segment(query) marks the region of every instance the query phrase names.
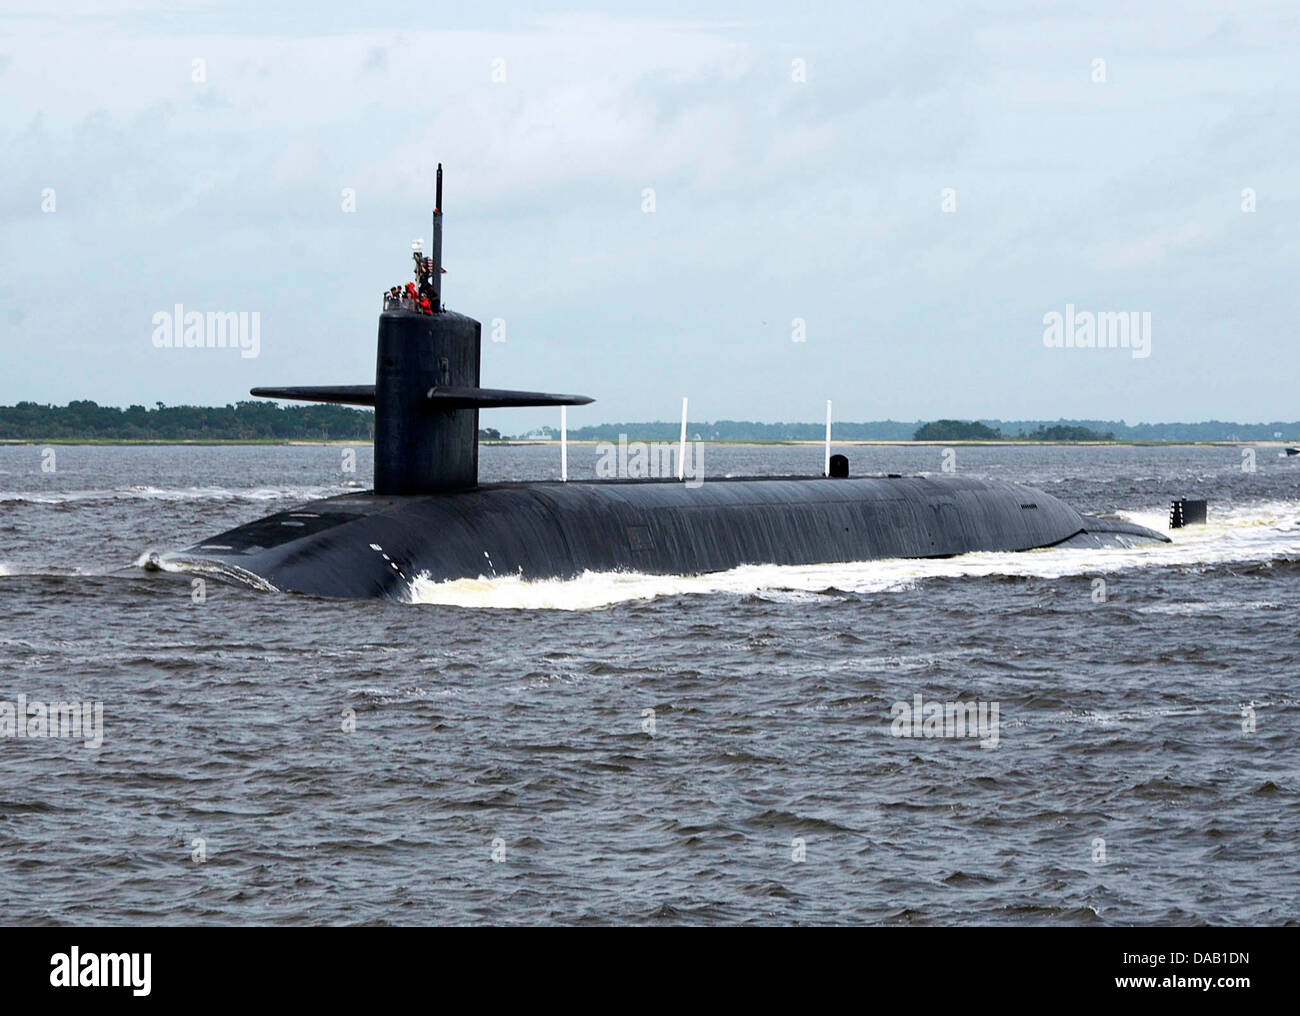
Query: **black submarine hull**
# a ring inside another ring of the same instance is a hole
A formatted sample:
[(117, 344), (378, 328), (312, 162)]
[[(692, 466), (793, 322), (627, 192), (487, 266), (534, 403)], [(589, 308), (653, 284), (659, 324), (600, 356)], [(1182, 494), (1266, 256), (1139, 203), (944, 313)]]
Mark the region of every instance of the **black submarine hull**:
[(1166, 539), (1158, 534), (1117, 520), (1089, 519), (1049, 494), (1016, 483), (953, 477), (849, 477), (845, 458), (832, 457), (826, 477), (720, 479), (697, 482), (662, 480), (479, 484), (477, 473), (478, 412), (488, 408), (585, 405), (589, 396), (480, 387), (481, 324), (442, 306), (442, 169), (439, 164), (430, 259), (413, 244), (421, 301), (388, 293), (379, 316), (375, 384), (254, 388), (258, 397), (374, 406), (375, 416), (375, 490), (317, 501), (230, 530), (156, 564), (246, 583), (252, 587), (336, 598), (405, 597), (417, 578), (438, 582), (501, 575), (536, 580), (571, 578), (590, 571), (690, 575), (729, 570), (744, 565), (807, 565), (898, 558), (946, 557), (976, 551), (1020, 551), (1071, 543), (1087, 546)]
[(1063, 501), (1033, 488), (1011, 482), (948, 477), (758, 478), (709, 480), (697, 486), (665, 480), (486, 484), (463, 490), (417, 496), (354, 493), (312, 502), (223, 533), (166, 559), (167, 567), (244, 583), (257, 588), (336, 598), (405, 597), (416, 577), (437, 581), (518, 575), (528, 580), (573, 578), (587, 571), (698, 575), (753, 564), (802, 565), (882, 559), (946, 557), (975, 551), (1022, 551), (1059, 545), (1108, 546), (1167, 540), (1162, 534), (1123, 521), (1084, 516)]

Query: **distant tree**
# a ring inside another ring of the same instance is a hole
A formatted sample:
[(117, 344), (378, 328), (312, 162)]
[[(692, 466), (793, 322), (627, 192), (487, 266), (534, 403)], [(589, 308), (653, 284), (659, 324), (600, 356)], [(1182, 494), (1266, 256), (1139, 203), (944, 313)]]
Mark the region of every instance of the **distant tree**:
[(976, 421), (940, 420), (924, 424), (914, 432), (913, 439), (921, 441), (999, 440), (1004, 439), (1001, 431)]
[(1114, 440), (1114, 432), (1099, 433), (1087, 427), (1079, 426), (1062, 425), (1058, 424), (1039, 428), (1023, 436), (1026, 440), (1045, 441), (1105, 441)]

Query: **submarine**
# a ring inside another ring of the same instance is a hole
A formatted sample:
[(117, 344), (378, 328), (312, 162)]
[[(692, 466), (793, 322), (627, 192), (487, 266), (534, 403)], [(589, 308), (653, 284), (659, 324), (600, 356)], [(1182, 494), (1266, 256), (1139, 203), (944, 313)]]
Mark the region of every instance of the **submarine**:
[(374, 385), (253, 388), (253, 396), (374, 407), (374, 489), (317, 500), (248, 523), (146, 564), (241, 583), (256, 589), (335, 598), (404, 598), (416, 578), (439, 581), (510, 575), (532, 580), (574, 578), (586, 572), (700, 574), (759, 564), (808, 565), (890, 558), (936, 558), (980, 551), (1022, 551), (1061, 546), (1092, 548), (1169, 540), (1161, 534), (1122, 520), (1084, 515), (1051, 494), (1018, 483), (961, 476), (850, 476), (845, 456), (833, 456), (828, 475), (709, 479), (689, 484), (679, 479), (599, 479), (576, 481), (480, 483), (478, 479), (479, 410), (503, 407), (584, 405), (594, 401), (586, 396), (480, 387), (481, 323), (442, 306), (442, 165), (438, 166), (430, 258), (414, 253), (419, 284), (387, 292), (379, 318)]

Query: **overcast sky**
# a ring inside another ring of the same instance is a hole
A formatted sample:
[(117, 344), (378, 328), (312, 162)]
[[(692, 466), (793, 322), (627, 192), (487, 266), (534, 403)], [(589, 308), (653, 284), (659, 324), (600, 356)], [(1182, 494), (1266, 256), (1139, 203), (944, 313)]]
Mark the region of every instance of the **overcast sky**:
[[(484, 322), (483, 384), (586, 393), (598, 402), (570, 412), (570, 424), (674, 418), (687, 394), (694, 419), (818, 420), (831, 397), (841, 420), (963, 418), (1298, 419), (1296, 315), (1300, 218), (1300, 6), (1293, 2), (669, 3), (643, 5), (531, 4), (176, 3), (3, 0), (0, 20), (0, 403), (90, 398), (105, 404), (234, 403), (253, 385), (371, 383), (380, 290), (409, 277), (410, 240), (428, 236), (435, 163), (446, 166), (445, 304)], [(192, 310), (260, 312), (261, 353), (154, 348), (152, 316), (179, 303)], [(1081, 310), (1150, 312), (1151, 354), (1044, 346), (1044, 315)], [(483, 419), (510, 432), (558, 420), (558, 410), (507, 410)], [(505, 321), (505, 342), (488, 340), (492, 319)]]

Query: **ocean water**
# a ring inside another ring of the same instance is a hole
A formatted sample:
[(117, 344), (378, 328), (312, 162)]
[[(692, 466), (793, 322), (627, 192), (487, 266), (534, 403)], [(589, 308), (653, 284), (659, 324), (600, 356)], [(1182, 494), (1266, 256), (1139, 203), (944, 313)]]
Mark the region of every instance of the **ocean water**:
[[(958, 471), (1031, 483), (1088, 511), (1111, 511), (1163, 530), (1170, 498), (1208, 498), (1211, 524), (1179, 531), (1169, 546), (787, 568), (756, 567), (699, 577), (591, 575), (569, 582), (414, 582), (403, 602), (328, 602), (209, 583), (200, 603), (187, 576), (143, 572), (135, 562), (301, 501), (368, 485), (370, 451), (359, 447), (351, 474), (338, 447), (55, 447), (0, 446), (0, 703), (85, 701), (103, 707), (98, 747), (74, 737), (0, 737), (0, 920), (7, 924), (481, 923), (1293, 924), (1300, 920), (1300, 613), (1300, 461), (1261, 447), (1249, 473), (1238, 448), (958, 447)], [(901, 737), (896, 715), (921, 702), (983, 703), (997, 736)], [(819, 472), (822, 450), (812, 447), (707, 447), (708, 474)], [(483, 479), (554, 478), (560, 453), (554, 447), (484, 447)], [(854, 472), (939, 472), (938, 447), (849, 447)], [(570, 448), (570, 477), (593, 475), (594, 449)]]

